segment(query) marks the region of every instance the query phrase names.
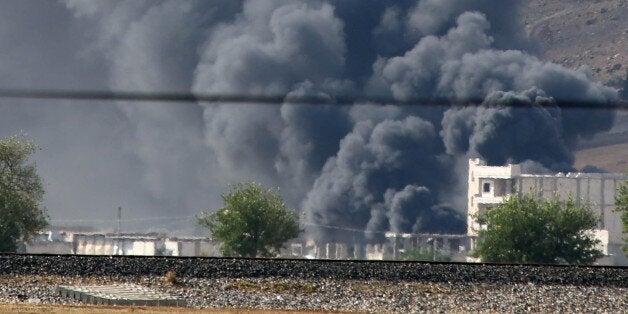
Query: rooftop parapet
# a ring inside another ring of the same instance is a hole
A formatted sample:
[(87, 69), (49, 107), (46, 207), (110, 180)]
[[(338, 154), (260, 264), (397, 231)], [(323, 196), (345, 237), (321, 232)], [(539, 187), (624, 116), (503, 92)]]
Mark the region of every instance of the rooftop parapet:
[(521, 170), (520, 165), (516, 164), (509, 164), (505, 166), (487, 166), (485, 161), (478, 158), (474, 158), (469, 160), (469, 168), (472, 173), (471, 175), (476, 178), (486, 178), (507, 179), (512, 178), (521, 174)]

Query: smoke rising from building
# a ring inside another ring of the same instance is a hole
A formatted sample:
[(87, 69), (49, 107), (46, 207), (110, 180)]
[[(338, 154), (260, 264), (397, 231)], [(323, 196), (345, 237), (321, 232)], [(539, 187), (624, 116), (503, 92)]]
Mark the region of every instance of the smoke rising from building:
[[(0, 62), (3, 86), (144, 91), (188, 91), (226, 94), (287, 95), (284, 105), (124, 103), (93, 105), (57, 102), (39, 106), (25, 101), (4, 101), (0, 106), (0, 130), (4, 136), (23, 129), (43, 147), (36, 160), (47, 184), (46, 204), (53, 219), (112, 217), (118, 205), (129, 209), (131, 217), (192, 216), (200, 210), (220, 207), (220, 194), (230, 182), (249, 179), (280, 188), (288, 204), (304, 213), (309, 235), (329, 239), (377, 240), (385, 231), (462, 233), (466, 230), (459, 202), (452, 197), (452, 189), (466, 180), (458, 165), (469, 157), (481, 157), (494, 164), (527, 161), (539, 168), (568, 171), (574, 163), (572, 149), (579, 139), (612, 128), (613, 113), (588, 110), (566, 110), (550, 106), (558, 100), (608, 101), (617, 98), (617, 92), (594, 81), (588, 69), (574, 71), (537, 59), (534, 41), (526, 38), (518, 14), (518, 1), (372, 1), (367, 5), (362, 1), (125, 1), (89, 2), (69, 0), (35, 6), (31, 2), (5, 1), (0, 12), (31, 12), (20, 16), (4, 15), (0, 41), (5, 62)], [(401, 101), (415, 97), (442, 97), (453, 100), (482, 99), (489, 107), (377, 106), (366, 104), (351, 106), (290, 105), (290, 97), (305, 95), (330, 96), (342, 94), (390, 96)], [(67, 27), (55, 29), (40, 21), (58, 21)], [(14, 43), (17, 37), (26, 41), (28, 49)], [(48, 61), (40, 67), (31, 63), (40, 59)], [(189, 220), (166, 228), (179, 228)]]

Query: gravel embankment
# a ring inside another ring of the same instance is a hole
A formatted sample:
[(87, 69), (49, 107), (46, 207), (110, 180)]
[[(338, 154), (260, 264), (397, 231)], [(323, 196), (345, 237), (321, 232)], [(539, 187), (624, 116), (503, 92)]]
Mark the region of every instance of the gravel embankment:
[[(101, 284), (131, 282), (151, 287), (186, 299), (189, 306), (201, 308), (241, 308), (409, 313), (430, 311), (443, 312), (598, 312), (618, 313), (628, 312), (628, 269), (601, 267), (558, 267), (369, 262), (371, 263), (280, 260), (190, 259), (63, 256), (20, 256), (0, 255), (0, 303), (39, 303), (78, 304), (73, 300), (60, 298), (53, 293), (56, 285)], [(164, 283), (164, 274), (170, 270), (177, 274), (176, 284)]]

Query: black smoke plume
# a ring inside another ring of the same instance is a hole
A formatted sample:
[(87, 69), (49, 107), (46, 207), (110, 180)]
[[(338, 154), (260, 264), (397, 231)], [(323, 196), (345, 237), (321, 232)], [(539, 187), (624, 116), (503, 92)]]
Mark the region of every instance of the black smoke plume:
[[(578, 141), (613, 127), (614, 113), (588, 109), (561, 109), (555, 104), (566, 101), (606, 102), (617, 98), (617, 92), (596, 82), (586, 67), (575, 71), (538, 59), (534, 39), (526, 38), (519, 11), (522, 1), (477, 0), (364, 1), (282, 0), (217, 1), (172, 0), (156, 1), (84, 1), (69, 0), (35, 5), (29, 1), (5, 1), (0, 4), (0, 41), (2, 84), (12, 87), (154, 91), (185, 91), (226, 94), (286, 95), (285, 103), (276, 105), (122, 103), (87, 106), (75, 102), (37, 107), (33, 103), (4, 101), (0, 107), (0, 129), (3, 136), (25, 129), (43, 148), (36, 158), (49, 190), (45, 201), (52, 219), (109, 219), (119, 205), (142, 227), (155, 225), (145, 217), (192, 217), (200, 210), (220, 208), (220, 194), (229, 183), (249, 179), (280, 188), (288, 204), (302, 212), (308, 236), (334, 241), (377, 241), (388, 231), (422, 233), (464, 233), (466, 173), (458, 166), (471, 157), (481, 157), (493, 164), (524, 162), (553, 171), (571, 169), (574, 160), (572, 150)], [(356, 95), (410, 98), (482, 99), (472, 107), (368, 105), (342, 106), (291, 105), (291, 97), (306, 95)], [(193, 221), (169, 219), (168, 230), (187, 228)]]

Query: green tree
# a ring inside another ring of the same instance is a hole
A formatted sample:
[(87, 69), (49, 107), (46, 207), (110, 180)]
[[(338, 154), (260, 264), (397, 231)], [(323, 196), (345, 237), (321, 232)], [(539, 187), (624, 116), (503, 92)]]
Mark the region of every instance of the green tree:
[(294, 211), (287, 208), (278, 192), (272, 189), (268, 189), (257, 183), (248, 181), (230, 186), (230, 191), (222, 194), (224, 206), (215, 212), (201, 212), (197, 219), (199, 225), (209, 228), (213, 238), (221, 242), (221, 251), (224, 256), (255, 257), (273, 257), (278, 255), (281, 249), (288, 240), (298, 237), (301, 231)]
[[(625, 181), (618, 189), (618, 193), (615, 199), (615, 210), (621, 212), (621, 218), (623, 225), (623, 232), (628, 234), (628, 181)], [(622, 249), (627, 256), (628, 254), (628, 243), (625, 243), (622, 247)], [(628, 241), (628, 237), (623, 240)]]
[(23, 136), (12, 136), (0, 139), (0, 251), (7, 252), (15, 252), (20, 242), (26, 241), (48, 225), (46, 211), (40, 207), (44, 192), (42, 184), (34, 163), (29, 163), (28, 158), (36, 149), (35, 145)]
[(478, 231), (479, 238), (477, 246), (471, 256), (479, 257), (485, 262), (544, 263), (590, 264), (603, 255), (595, 246), (600, 242), (589, 232), (597, 226), (597, 219), (588, 206), (577, 206), (571, 197), (565, 202), (559, 201), (558, 196), (551, 199), (545, 199), (532, 193), (520, 195), (514, 195), (507, 199), (504, 203), (486, 211), (476, 217), (477, 221), (486, 227)]

